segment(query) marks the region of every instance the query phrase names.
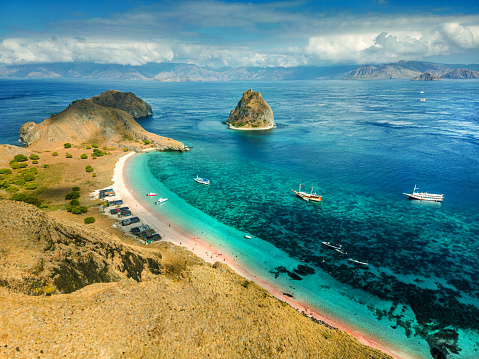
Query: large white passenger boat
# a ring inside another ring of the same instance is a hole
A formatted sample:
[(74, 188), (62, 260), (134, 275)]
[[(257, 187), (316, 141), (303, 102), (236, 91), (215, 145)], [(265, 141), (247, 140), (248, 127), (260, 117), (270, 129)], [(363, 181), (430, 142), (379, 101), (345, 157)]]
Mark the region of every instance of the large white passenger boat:
[(419, 188), (416, 187), (416, 184), (415, 186), (412, 194), (404, 193), (407, 196), (411, 199), (422, 200), (429, 201), (442, 202), (444, 198), (444, 194), (433, 194), (425, 192), (416, 192)]

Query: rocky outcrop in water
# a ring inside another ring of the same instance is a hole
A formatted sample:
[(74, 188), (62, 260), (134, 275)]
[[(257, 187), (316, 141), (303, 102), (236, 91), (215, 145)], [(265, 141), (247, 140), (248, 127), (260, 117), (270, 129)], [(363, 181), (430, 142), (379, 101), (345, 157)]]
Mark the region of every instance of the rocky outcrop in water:
[[(91, 143), (115, 145), (125, 141), (148, 141), (153, 146), (160, 150), (175, 150), (182, 151), (186, 149), (183, 143), (151, 133), (143, 129), (132, 116), (122, 110), (97, 104), (93, 99), (83, 99), (75, 101), (60, 113), (51, 115), (51, 117), (38, 124), (31, 122), (25, 123), (20, 130), (20, 139), (30, 147), (41, 150), (62, 147), (64, 143), (80, 144), (85, 143)], [(133, 111), (131, 106), (131, 101), (126, 100), (132, 96), (121, 96), (115, 91), (104, 96), (100, 95), (101, 102), (111, 105), (115, 104)], [(124, 101), (120, 100), (116, 102), (107, 98), (123, 98)]]
[(99, 95), (92, 97), (91, 100), (95, 103), (102, 106), (116, 108), (122, 110), (126, 112), (134, 118), (138, 118), (150, 116), (152, 115), (152, 109), (150, 105), (130, 92), (124, 93), (120, 91), (112, 90), (108, 90)]
[(433, 74), (429, 73), (430, 72), (426, 72), (422, 74), (411, 79), (411, 81), (437, 81), (442, 80), (442, 78)]
[(226, 122), (230, 127), (228, 128), (246, 130), (259, 130), (270, 129), (274, 127), (274, 121), (273, 112), (270, 107), (262, 97), (260, 93), (249, 89), (243, 93), (241, 100), (238, 103), (235, 109), (231, 111), (229, 118)]

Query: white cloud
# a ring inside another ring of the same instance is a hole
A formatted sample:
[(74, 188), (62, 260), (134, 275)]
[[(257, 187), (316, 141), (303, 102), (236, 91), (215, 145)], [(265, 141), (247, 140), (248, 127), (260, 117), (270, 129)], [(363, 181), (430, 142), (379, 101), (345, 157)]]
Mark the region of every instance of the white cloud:
[(37, 39), (13, 38), (4, 40), (0, 44), (0, 63), (8, 64), (12, 64), (36, 62), (84, 62), (141, 65), (151, 62), (168, 62), (173, 60), (174, 54), (169, 45), (161, 42), (150, 42), (122, 41), (107, 39), (81, 39), (75, 38), (59, 39), (55, 38), (49, 39)]

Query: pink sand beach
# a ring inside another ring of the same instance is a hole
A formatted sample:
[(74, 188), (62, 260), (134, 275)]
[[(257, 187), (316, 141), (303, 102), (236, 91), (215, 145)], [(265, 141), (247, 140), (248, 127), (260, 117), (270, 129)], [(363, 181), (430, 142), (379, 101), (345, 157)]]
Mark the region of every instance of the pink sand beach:
[(113, 188), (118, 197), (122, 199), (125, 205), (129, 206), (133, 213), (140, 218), (142, 222), (147, 224), (153, 229), (164, 237), (164, 240), (185, 247), (207, 262), (212, 264), (219, 261), (226, 264), (236, 272), (247, 279), (255, 282), (276, 297), (282, 301), (287, 302), (290, 306), (312, 318), (316, 319), (350, 334), (363, 344), (380, 350), (388, 354), (397, 359), (412, 359), (411, 357), (400, 355), (393, 350), (388, 348), (382, 343), (375, 339), (348, 328), (347, 324), (336, 321), (326, 317), (320, 313), (316, 312), (290, 297), (283, 294), (270, 284), (257, 277), (248, 271), (226, 253), (219, 249), (213, 247), (203, 238), (199, 239), (192, 236), (181, 229), (168, 222), (168, 219), (163, 217), (157, 213), (148, 210), (148, 206), (143, 202), (141, 196), (131, 190), (125, 180), (123, 170), (129, 158), (135, 154), (135, 152), (130, 152), (119, 159), (116, 165), (112, 179), (114, 183)]

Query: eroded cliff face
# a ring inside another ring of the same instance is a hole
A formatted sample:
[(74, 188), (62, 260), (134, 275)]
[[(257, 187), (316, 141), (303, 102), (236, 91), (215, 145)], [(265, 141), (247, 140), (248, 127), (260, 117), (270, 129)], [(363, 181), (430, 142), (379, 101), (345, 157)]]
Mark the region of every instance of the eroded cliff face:
[[(91, 99), (76, 100), (64, 110), (38, 124), (31, 122), (24, 124), (20, 130), (20, 138), (31, 148), (41, 150), (62, 147), (64, 143), (80, 144), (85, 143), (92, 143), (113, 145), (128, 141), (148, 141), (159, 150), (173, 150), (182, 151), (185, 147), (183, 143), (151, 133), (143, 129), (132, 116), (122, 110), (97, 104)], [(116, 92), (110, 91), (110, 96), (117, 96)], [(108, 97), (99, 97), (104, 99)]]
[(230, 128), (237, 129), (250, 129), (248, 130), (257, 129), (255, 130), (269, 129), (274, 127), (274, 118), (272, 109), (261, 96), (260, 92), (255, 92), (250, 89), (243, 93), (242, 97), (235, 109), (231, 111), (230, 115), (226, 123), (228, 124)]
[(94, 283), (113, 282), (129, 278), (139, 282), (144, 272), (160, 275), (162, 268), (160, 252), (140, 252), (134, 248), (123, 243), (116, 237), (99, 229), (49, 217), (46, 213), (29, 204), (3, 200), (0, 204), (0, 286), (18, 292), (30, 295), (40, 295), (54, 293), (70, 293)]
[(152, 115), (152, 109), (150, 105), (130, 92), (124, 93), (120, 91), (112, 90), (108, 90), (99, 95), (92, 97), (91, 100), (95, 103), (102, 106), (116, 108), (124, 111), (134, 118), (138, 118), (150, 116)]

